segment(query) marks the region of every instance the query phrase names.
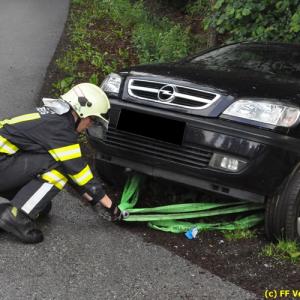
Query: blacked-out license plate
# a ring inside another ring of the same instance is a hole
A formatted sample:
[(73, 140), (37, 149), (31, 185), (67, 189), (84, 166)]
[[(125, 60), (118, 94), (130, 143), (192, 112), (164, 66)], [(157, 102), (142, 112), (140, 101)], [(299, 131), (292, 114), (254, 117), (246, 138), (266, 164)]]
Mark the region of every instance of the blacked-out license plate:
[(182, 144), (183, 136), (184, 135), (185, 123), (180, 121), (142, 113), (123, 109), (125, 110), (121, 111), (117, 126), (117, 129), (146, 137), (156, 139), (162, 141), (180, 145)]

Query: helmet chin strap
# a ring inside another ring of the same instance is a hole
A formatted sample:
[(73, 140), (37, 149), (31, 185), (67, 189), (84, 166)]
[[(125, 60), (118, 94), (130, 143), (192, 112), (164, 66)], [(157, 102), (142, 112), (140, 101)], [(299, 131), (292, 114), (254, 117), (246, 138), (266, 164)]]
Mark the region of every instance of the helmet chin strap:
[(72, 114), (74, 118), (75, 122), (75, 130), (77, 131), (79, 124), (81, 120), (81, 119), (78, 115), (74, 110), (72, 110)]
[(81, 120), (78, 116), (78, 118), (75, 123), (75, 130), (77, 130)]

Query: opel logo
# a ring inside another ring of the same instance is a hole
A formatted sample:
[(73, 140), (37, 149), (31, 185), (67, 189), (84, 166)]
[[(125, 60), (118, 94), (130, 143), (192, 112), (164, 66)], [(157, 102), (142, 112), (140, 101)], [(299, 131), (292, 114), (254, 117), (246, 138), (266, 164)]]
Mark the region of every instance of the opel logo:
[(164, 86), (158, 91), (158, 100), (162, 101), (163, 102), (170, 102), (175, 99), (176, 87), (173, 85), (169, 84)]

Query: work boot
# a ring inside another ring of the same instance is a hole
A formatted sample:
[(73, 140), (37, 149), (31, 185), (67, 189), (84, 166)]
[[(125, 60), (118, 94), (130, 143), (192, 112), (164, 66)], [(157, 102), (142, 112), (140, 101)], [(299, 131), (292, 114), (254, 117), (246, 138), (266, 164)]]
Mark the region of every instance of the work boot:
[(25, 243), (38, 243), (43, 241), (43, 236), (42, 232), (38, 229), (36, 229), (32, 220), (20, 210), (10, 204), (0, 205), (0, 228), (13, 235)]
[(52, 208), (52, 202), (49, 202), (43, 210), (39, 212), (38, 217), (39, 218), (43, 218), (48, 216)]

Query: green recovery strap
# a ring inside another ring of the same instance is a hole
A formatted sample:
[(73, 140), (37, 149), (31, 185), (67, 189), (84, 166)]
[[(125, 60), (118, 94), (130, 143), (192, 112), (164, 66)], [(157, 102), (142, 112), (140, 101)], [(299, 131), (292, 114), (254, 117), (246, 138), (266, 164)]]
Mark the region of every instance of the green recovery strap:
[(135, 175), (128, 178), (127, 182), (125, 184), (121, 198), (120, 204), (118, 206), (121, 211), (126, 210), (133, 208), (136, 204), (138, 200), (139, 190), (139, 185), (142, 179), (140, 176)]
[(190, 212), (201, 211), (214, 208), (223, 207), (242, 204), (239, 202), (230, 202), (226, 203), (192, 203), (178, 204), (168, 205), (150, 208), (140, 208), (128, 209), (126, 210), (130, 213), (138, 214), (143, 213), (167, 213)]
[(254, 226), (260, 223), (264, 218), (263, 214), (262, 213), (258, 214), (254, 214), (240, 219), (232, 222), (208, 223), (195, 223), (180, 221), (175, 221), (171, 220), (150, 222), (148, 224), (149, 227), (163, 231), (175, 233), (180, 233), (185, 232), (192, 228), (196, 228), (200, 231), (201, 230), (238, 230), (249, 228)]
[[(155, 214), (139, 215), (135, 215), (133, 209), (128, 218), (126, 218), (126, 221), (146, 221), (167, 220), (190, 219), (194, 218), (207, 217), (212, 216), (229, 214), (241, 212), (257, 210), (262, 209), (262, 206), (259, 204), (255, 205), (249, 204), (242, 204), (244, 205), (240, 205), (232, 207), (221, 209), (209, 210), (200, 212), (184, 213), (180, 213), (180, 212), (173, 214)], [(205, 205), (205, 203), (202, 204)]]
[(212, 229), (229, 230), (249, 228), (259, 223), (263, 220), (263, 214), (259, 213), (248, 216), (232, 222), (208, 223), (193, 223), (181, 221), (176, 221), (183, 219), (190, 219), (213, 216), (232, 214), (242, 212), (255, 211), (263, 209), (263, 204), (239, 202), (215, 203), (189, 203), (168, 205), (150, 208), (134, 208), (138, 200), (139, 192), (139, 186), (142, 178), (136, 175), (129, 178), (125, 185), (119, 207), (122, 211), (125, 210), (130, 214), (124, 221), (146, 221), (151, 228), (172, 232), (183, 232), (192, 228), (205, 229), (205, 230)]

